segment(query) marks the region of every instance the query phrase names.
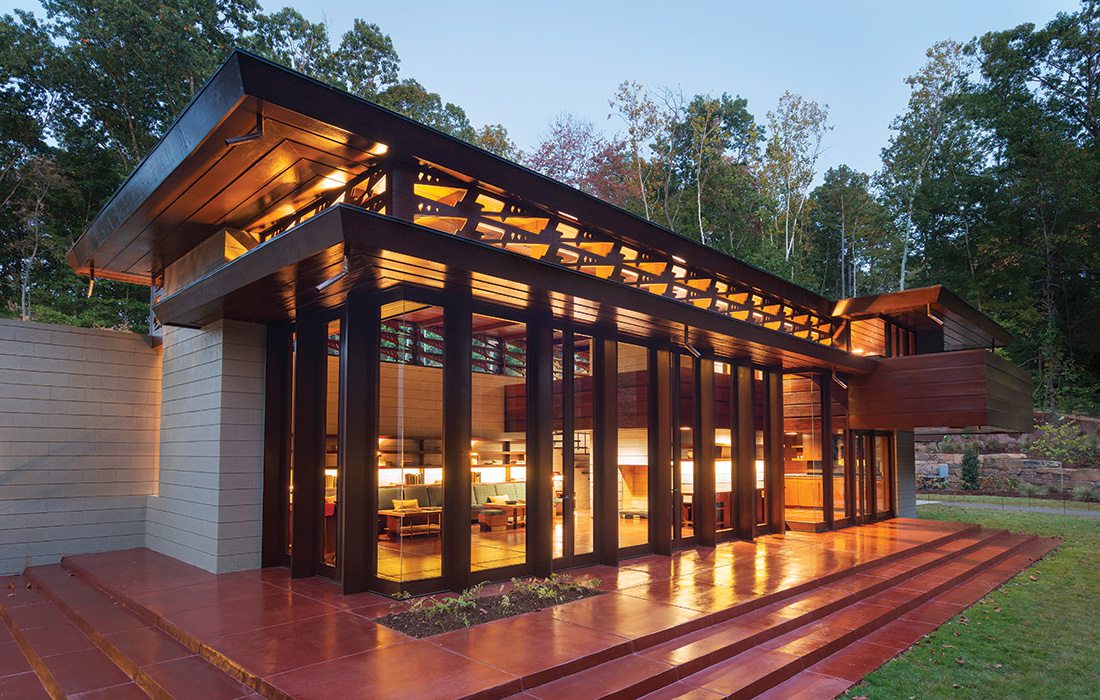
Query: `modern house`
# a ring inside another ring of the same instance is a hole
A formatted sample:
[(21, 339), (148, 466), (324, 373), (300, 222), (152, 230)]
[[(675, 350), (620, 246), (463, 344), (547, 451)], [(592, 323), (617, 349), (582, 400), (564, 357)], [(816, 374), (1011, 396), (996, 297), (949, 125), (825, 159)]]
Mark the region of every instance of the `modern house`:
[(215, 572), (288, 565), (293, 576), (330, 576), (347, 592), (420, 593), (597, 563), (792, 530), (817, 532), (914, 514), (913, 429), (923, 427), (1029, 430), (1032, 390), (1027, 375), (993, 351), (1012, 340), (1005, 330), (941, 286), (835, 302), (386, 109), (240, 51), (220, 68), (75, 244), (68, 258), (78, 274), (148, 285), (162, 345), (156, 486), (145, 507), (144, 545)]

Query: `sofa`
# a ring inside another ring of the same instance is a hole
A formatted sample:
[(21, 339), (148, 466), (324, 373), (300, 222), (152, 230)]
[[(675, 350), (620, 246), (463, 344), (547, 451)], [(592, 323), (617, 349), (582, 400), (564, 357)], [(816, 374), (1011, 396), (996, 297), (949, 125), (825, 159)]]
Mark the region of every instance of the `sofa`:
[[(392, 509), (393, 501), (400, 499), (406, 500), (417, 499), (421, 507), (443, 507), (443, 484), (431, 484), (430, 485), (392, 486), (380, 487), (378, 497), (379, 510)], [(480, 512), (488, 504), (490, 496), (499, 495), (507, 496), (509, 500), (526, 501), (526, 483), (522, 481), (515, 482), (491, 483), (476, 483), (471, 485), (471, 522), (476, 524)]]

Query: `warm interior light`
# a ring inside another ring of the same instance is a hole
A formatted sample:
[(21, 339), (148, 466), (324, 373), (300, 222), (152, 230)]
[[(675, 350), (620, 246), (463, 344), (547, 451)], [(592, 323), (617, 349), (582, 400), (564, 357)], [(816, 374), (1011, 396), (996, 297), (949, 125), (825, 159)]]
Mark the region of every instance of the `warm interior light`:
[(765, 469), (763, 460), (756, 460), (755, 463), (756, 470), (756, 474), (757, 488), (764, 488), (764, 469)]
[(388, 145), (378, 142), (367, 151), (373, 155), (381, 156), (388, 152)]

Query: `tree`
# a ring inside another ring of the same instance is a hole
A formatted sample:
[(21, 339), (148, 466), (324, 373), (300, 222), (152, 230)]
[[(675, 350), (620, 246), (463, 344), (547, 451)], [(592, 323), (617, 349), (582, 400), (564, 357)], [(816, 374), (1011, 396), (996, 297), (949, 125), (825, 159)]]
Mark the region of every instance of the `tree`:
[(338, 74), (337, 64), (332, 50), (327, 26), (323, 23), (312, 23), (295, 9), (287, 7), (270, 14), (256, 15), (254, 29), (246, 38), (246, 48), (271, 60), (322, 81), (331, 82)]
[(980, 460), (977, 449), (973, 441), (967, 441), (964, 451), (961, 466), (961, 483), (964, 490), (978, 490), (980, 487)]
[(724, 92), (718, 99), (698, 94), (686, 105), (682, 122), (672, 125), (672, 138), (679, 142), (674, 150), (681, 156), (680, 179), (685, 185), (691, 187), (695, 194), (696, 224), (701, 242), (708, 243), (704, 217), (704, 192), (707, 188), (707, 182), (724, 157), (736, 162), (744, 162), (749, 154), (754, 155), (758, 132), (752, 116), (747, 109), (747, 100), (740, 97), (732, 98)]
[(809, 188), (816, 174), (817, 161), (823, 150), (824, 137), (832, 128), (828, 123), (828, 107), (788, 91), (783, 94), (776, 109), (767, 113), (768, 133), (761, 170), (761, 179), (767, 195), (773, 200), (775, 208), (773, 233), (781, 229), (783, 236), (783, 260), (790, 266), (809, 193)]
[(389, 87), (397, 83), (400, 61), (389, 36), (383, 33), (377, 25), (356, 18), (351, 29), (342, 36), (340, 43), (333, 56), (335, 64), (341, 68), (344, 87), (350, 92), (369, 98), (373, 98)]
[(476, 141), (476, 134), (464, 110), (453, 103), (444, 103), (439, 94), (428, 91), (424, 86), (414, 79), (408, 78), (388, 88), (378, 95), (379, 104), (401, 113), (421, 123), (458, 138), (471, 142)]
[(595, 155), (600, 146), (600, 136), (591, 122), (568, 113), (561, 113), (552, 121), (541, 135), (537, 144), (527, 159), (526, 164), (533, 169), (557, 181), (579, 188), (590, 176)]
[(804, 281), (824, 294), (840, 298), (884, 291), (890, 288), (891, 271), (890, 261), (893, 254), (887, 212), (871, 192), (869, 176), (842, 165), (826, 171), (822, 183), (811, 194), (812, 208), (808, 270)]
[(651, 217), (648, 189), (649, 185), (648, 168), (644, 155), (651, 143), (666, 126), (667, 118), (648, 95), (644, 87), (639, 82), (625, 81), (618, 86), (614, 96), (609, 102), (609, 106), (616, 111), (627, 128), (625, 142), (629, 147), (636, 179), (638, 195), (642, 205), (644, 215), (647, 219)]
[(882, 151), (883, 170), (880, 176), (880, 184), (899, 222), (898, 228), (902, 243), (899, 270), (899, 289), (906, 289), (908, 264), (912, 248), (914, 203), (919, 193), (931, 158), (952, 137), (947, 127), (954, 100), (965, 88), (967, 75), (971, 69), (962, 44), (950, 40), (937, 43), (926, 52), (928, 60), (921, 70), (905, 80), (911, 89), (907, 111), (895, 119), (891, 126), (892, 133), (889, 143)]
[(254, 0), (185, 0), (177, 3), (149, 5), (129, 0), (42, 0), (47, 20), (41, 25), (57, 48), (51, 68), (58, 96), (60, 124), (50, 127), (61, 131), (95, 131), (106, 151), (114, 154), (123, 175), (135, 166), (225, 57), (239, 35), (250, 28), (256, 5)]
[(476, 144), (482, 148), (497, 155), (512, 161), (521, 162), (525, 156), (515, 143), (509, 136), (507, 129), (502, 124), (486, 124), (476, 134)]

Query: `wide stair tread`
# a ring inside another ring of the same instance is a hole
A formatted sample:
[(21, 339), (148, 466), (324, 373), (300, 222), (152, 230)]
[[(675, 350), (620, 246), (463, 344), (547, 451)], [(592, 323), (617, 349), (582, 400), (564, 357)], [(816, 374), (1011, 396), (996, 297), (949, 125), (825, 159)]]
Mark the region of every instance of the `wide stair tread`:
[[(65, 614), (26, 577), (18, 575), (7, 583), (8, 588), (0, 605), (0, 613), (6, 633), (5, 638), (11, 640), (3, 655), (6, 668), (10, 663), (16, 674), (0, 679), (0, 697), (35, 698), (61, 698), (98, 691), (110, 697), (147, 697), (83, 632), (69, 622)], [(24, 657), (21, 663), (14, 653)]]
[[(529, 694), (542, 698), (634, 698), (656, 691), (692, 674), (764, 643), (929, 570), (968, 555), (1007, 535), (1005, 531), (974, 529), (948, 541), (850, 574), (843, 578), (740, 615), (679, 636), (671, 640), (604, 663), (526, 690)], [(688, 687), (689, 697), (706, 695)], [(664, 689), (655, 698), (669, 691)]]
[(921, 623), (932, 629), (962, 610), (962, 606), (945, 604), (935, 600), (937, 596), (995, 566), (1035, 539), (1029, 535), (1002, 534), (963, 556), (930, 569), (901, 583), (689, 676), (680, 678), (684, 685), (704, 688), (730, 698), (751, 698), (766, 691), (851, 644), (864, 640), (870, 634), (904, 617), (905, 624)]
[(858, 641), (819, 661), (758, 696), (756, 700), (789, 700), (797, 698), (831, 698), (839, 695), (881, 665), (902, 653), (921, 638), (1035, 563), (1061, 543), (1058, 538), (1037, 538), (1018, 549), (1013, 554), (961, 584), (918, 606), (898, 619), (890, 622)]
[(68, 627), (86, 637), (91, 642), (89, 650), (110, 663), (121, 680), (144, 691), (143, 695), (154, 698), (200, 699), (215, 698), (228, 699), (256, 697), (255, 691), (216, 667), (174, 638), (166, 631), (132, 611), (90, 583), (57, 565), (32, 567), (24, 573), (40, 595), (63, 616)]

